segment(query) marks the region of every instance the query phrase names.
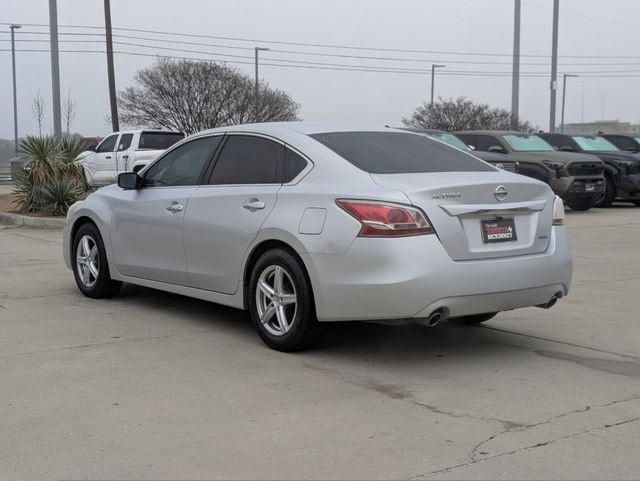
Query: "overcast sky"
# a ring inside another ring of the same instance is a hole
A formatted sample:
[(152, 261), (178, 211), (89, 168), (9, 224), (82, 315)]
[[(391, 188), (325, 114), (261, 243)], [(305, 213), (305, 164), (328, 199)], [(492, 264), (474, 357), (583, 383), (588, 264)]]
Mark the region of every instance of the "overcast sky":
[[(166, 0), (112, 0), (112, 26), (249, 39), (383, 48), (475, 53), (510, 54), (512, 50), (513, 0)], [(288, 91), (301, 105), (301, 116), (306, 120), (335, 120), (397, 125), (418, 105), (428, 99), (431, 78), (427, 75), (287, 68), (262, 66), (261, 77), (275, 87)], [(633, 71), (640, 73), (640, 0), (561, 0), (560, 44), (560, 72)], [(246, 47), (260, 45), (282, 50), (418, 59), (426, 62), (397, 62), (334, 57), (302, 56), (273, 51), (261, 53), (265, 63), (272, 58), (341, 64), (428, 69), (432, 61), (448, 65), (438, 73), (461, 71), (511, 72), (510, 57), (346, 50), (210, 39), (168, 37), (156, 34), (148, 37)], [(60, 53), (62, 96), (69, 92), (79, 107), (72, 130), (87, 135), (104, 135), (110, 130), (105, 121), (108, 107), (105, 54), (101, 53)], [(640, 122), (640, 77), (614, 78), (581, 78), (568, 79), (566, 122), (580, 121), (583, 86), (585, 95), (584, 121), (601, 120), (603, 94), (605, 102), (605, 118)], [(30, 108), (38, 89), (47, 102), (46, 131), (51, 131), (51, 98), (49, 53), (17, 52), (19, 127), (21, 135), (38, 131)], [(496, 106), (511, 107), (511, 77), (439, 76), (436, 80), (436, 95), (444, 97), (464, 96)], [(522, 54), (548, 56), (551, 50), (552, 0), (522, 0)], [(521, 117), (543, 128), (548, 128), (549, 77), (521, 79)], [(59, 25), (104, 26), (103, 0), (58, 0)], [(0, 22), (48, 24), (48, 0), (4, 0)], [(11, 53), (0, 51), (0, 112), (0, 138), (13, 138), (11, 74)], [(115, 60), (117, 88), (129, 85), (136, 70), (152, 63), (154, 58), (117, 54)], [(84, 39), (85, 43), (60, 43), (62, 50), (105, 50), (100, 37), (62, 36), (66, 39)], [(250, 50), (163, 43), (168, 47), (241, 55), (253, 55)], [(522, 71), (549, 73), (548, 57), (523, 57)], [(118, 45), (115, 49), (154, 54), (161, 49)], [(18, 43), (17, 48), (49, 48), (45, 43)], [(9, 34), (2, 33), (0, 50), (9, 48)], [(26, 38), (26, 31), (43, 31), (37, 27), (24, 27), (16, 36)], [(238, 65), (239, 69), (253, 75), (253, 65)], [(93, 30), (59, 29), (64, 32), (97, 32)], [(113, 31), (123, 35), (142, 36), (133, 32)], [(121, 38), (123, 42), (151, 43)], [(619, 59), (607, 56), (628, 56), (636, 58)], [(166, 52), (170, 55), (191, 55), (187, 53)], [(8, 26), (0, 24), (0, 31), (7, 32)], [(496, 62), (491, 64), (455, 62)], [(32, 35), (27, 38), (48, 38)]]

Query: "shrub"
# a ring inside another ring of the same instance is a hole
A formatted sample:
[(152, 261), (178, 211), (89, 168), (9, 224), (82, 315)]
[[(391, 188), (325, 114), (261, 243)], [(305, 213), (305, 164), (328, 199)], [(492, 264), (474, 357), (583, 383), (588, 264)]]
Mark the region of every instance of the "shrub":
[(29, 165), (18, 173), (15, 183), (14, 193), (16, 197), (14, 201), (20, 212), (37, 213), (54, 216), (64, 216), (73, 203), (85, 197), (89, 190), (81, 168), (73, 162), (82, 149), (82, 145), (78, 140), (69, 138), (60, 140), (50, 137), (34, 137), (28, 136), (20, 141), (21, 148), (30, 155), (32, 159)]

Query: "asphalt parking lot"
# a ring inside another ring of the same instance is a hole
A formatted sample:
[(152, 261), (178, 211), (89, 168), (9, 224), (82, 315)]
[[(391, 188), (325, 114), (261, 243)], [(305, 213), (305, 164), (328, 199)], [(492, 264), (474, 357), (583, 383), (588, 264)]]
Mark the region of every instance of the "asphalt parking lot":
[(182, 297), (129, 285), (117, 299), (96, 301), (80, 296), (61, 258), (61, 233), (53, 231), (0, 227), (0, 479), (35, 479), (372, 478), (423, 479), (522, 478), (638, 478), (640, 469), (640, 209), (621, 206), (567, 214), (576, 269), (571, 294), (550, 311), (532, 308), (503, 314), (482, 328), (448, 324), (433, 329), (417, 326), (391, 327), (353, 323), (332, 326), (318, 350), (294, 355), (271, 351), (261, 343), (245, 313)]

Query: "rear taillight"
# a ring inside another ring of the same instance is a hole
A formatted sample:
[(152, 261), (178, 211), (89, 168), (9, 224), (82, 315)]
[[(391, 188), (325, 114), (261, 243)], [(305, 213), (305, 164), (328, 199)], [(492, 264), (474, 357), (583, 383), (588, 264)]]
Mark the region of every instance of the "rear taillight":
[(338, 199), (336, 204), (357, 219), (363, 225), (358, 235), (362, 237), (400, 237), (433, 234), (434, 231), (426, 216), (417, 208), (402, 204), (372, 201), (343, 199)]
[(560, 197), (556, 195), (555, 197), (553, 209), (553, 218), (552, 225), (556, 226), (560, 226), (564, 225), (565, 211), (563, 201)]

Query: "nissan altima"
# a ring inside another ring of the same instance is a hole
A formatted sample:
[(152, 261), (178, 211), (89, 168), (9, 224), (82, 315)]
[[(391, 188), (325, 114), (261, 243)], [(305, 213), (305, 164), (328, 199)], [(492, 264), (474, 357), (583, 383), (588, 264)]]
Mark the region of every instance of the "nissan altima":
[(563, 203), (545, 183), (496, 168), (464, 152), (419, 134), (393, 129), (334, 124), (297, 122), (244, 125), (208, 130), (179, 142), (139, 173), (120, 173), (117, 185), (105, 186), (71, 207), (65, 224), (63, 254), (81, 293), (94, 299), (116, 295), (123, 282), (150, 287), (248, 310), (259, 335), (268, 346), (285, 352), (309, 347), (317, 338), (324, 321), (358, 320), (391, 323), (417, 322), (432, 326), (448, 318), (461, 318), (463, 323), (476, 324), (492, 318), (497, 312), (532, 306), (549, 307), (568, 293), (572, 275), (572, 263), (564, 221)]

